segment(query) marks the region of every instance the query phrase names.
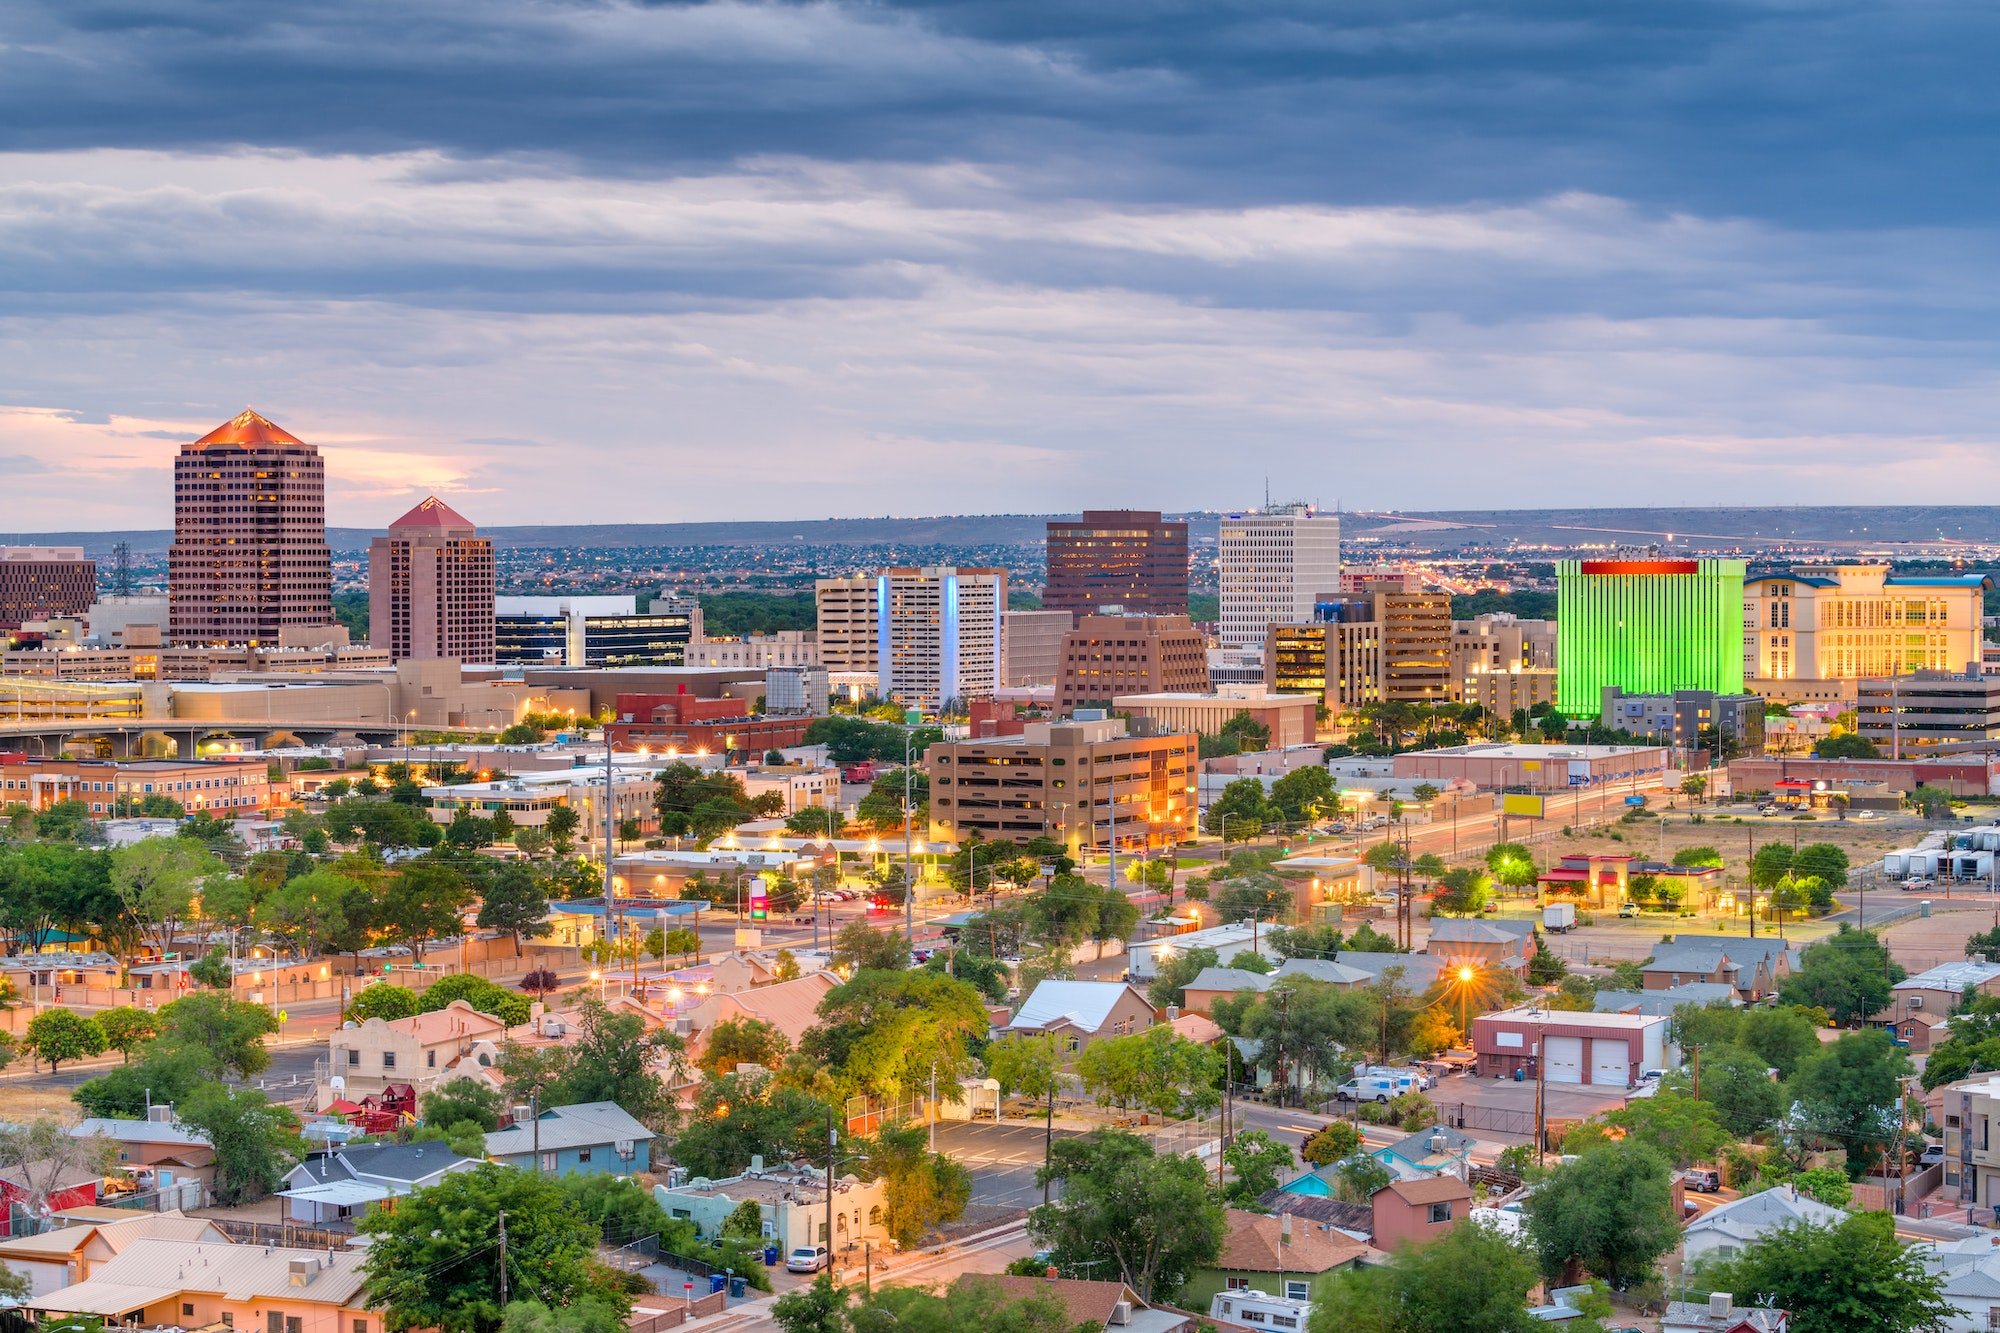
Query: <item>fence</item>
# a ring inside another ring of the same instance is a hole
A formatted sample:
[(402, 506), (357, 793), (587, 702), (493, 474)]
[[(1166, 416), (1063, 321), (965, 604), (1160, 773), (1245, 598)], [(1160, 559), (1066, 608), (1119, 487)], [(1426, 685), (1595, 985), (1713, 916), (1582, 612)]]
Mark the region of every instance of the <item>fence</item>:
[(722, 1312), (726, 1305), (727, 1291), (709, 1293), (668, 1308), (637, 1307), (626, 1321), (627, 1333), (655, 1333), (676, 1328), (687, 1321)]
[(233, 1241), (241, 1244), (313, 1249), (330, 1248), (345, 1248), (353, 1238), (352, 1233), (287, 1221), (274, 1223), (235, 1219), (207, 1218)]

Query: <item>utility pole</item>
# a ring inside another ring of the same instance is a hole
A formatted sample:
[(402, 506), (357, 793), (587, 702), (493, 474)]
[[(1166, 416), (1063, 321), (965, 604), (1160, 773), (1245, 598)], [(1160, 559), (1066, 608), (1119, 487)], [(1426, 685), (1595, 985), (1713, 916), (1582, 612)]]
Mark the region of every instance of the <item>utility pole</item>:
[(825, 1221), (825, 1234), (828, 1257), (828, 1271), (831, 1275), (832, 1263), (834, 1174), (837, 1142), (833, 1109), (829, 1105), (827, 1127), (828, 1152), (825, 1187), (826, 1192)]
[(541, 1154), (539, 1148), (539, 1124), (538, 1091), (530, 1091), (531, 1149), (534, 1159), (534, 1173), (538, 1175), (542, 1174)]
[(914, 920), (913, 909), (916, 884), (912, 868), (913, 819), (911, 747), (914, 737), (914, 732), (906, 732), (904, 773), (905, 779), (905, 927), (906, 943), (912, 943), (914, 936)]
[[(1547, 1011), (1545, 1006), (1537, 1020), (1535, 1119), (1534, 1126), (1537, 1166), (1541, 1168), (1545, 1163), (1546, 1124), (1545, 1115), (1546, 1032)], [(1543, 1006), (1547, 1005), (1547, 997), (1543, 998)]]
[(508, 1303), (507, 1242), (505, 1210), (497, 1212), (498, 1262), (498, 1284), (500, 1305), (504, 1311)]

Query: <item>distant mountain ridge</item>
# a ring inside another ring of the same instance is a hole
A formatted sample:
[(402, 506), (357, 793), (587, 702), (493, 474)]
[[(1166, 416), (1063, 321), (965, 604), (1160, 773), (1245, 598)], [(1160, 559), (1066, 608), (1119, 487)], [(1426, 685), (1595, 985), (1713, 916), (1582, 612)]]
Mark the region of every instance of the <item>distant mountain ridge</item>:
[[(1938, 542), (2000, 545), (2000, 506), (1722, 506), (1353, 513), (1343, 515), (1344, 537), (1411, 540), (1442, 548), (1482, 544), (1652, 544), (1672, 537), (1675, 544), (1722, 550), (1733, 543), (1773, 545), (1784, 542), (1847, 546)], [(499, 544), (509, 548), (839, 545), (988, 546), (1036, 544), (1043, 540), (1046, 521), (1063, 515), (1019, 515), (748, 520), (693, 523), (516, 525), (481, 528)], [(114, 532), (0, 533), (0, 542), (81, 545), (94, 557), (107, 558), (116, 542), (128, 541), (136, 554), (163, 554), (172, 535), (167, 529)], [(361, 550), (380, 529), (331, 528), (328, 541), (337, 551)], [(1170, 515), (1188, 520), (1195, 541), (1213, 540), (1221, 515), (1211, 512)]]

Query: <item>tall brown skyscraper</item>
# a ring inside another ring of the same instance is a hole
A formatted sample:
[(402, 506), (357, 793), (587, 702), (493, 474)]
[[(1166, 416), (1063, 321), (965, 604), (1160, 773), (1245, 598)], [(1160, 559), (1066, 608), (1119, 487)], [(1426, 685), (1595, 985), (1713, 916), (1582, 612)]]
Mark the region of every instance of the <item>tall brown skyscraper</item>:
[(1113, 510), (1084, 512), (1079, 521), (1055, 520), (1047, 524), (1047, 583), (1042, 606), (1048, 610), (1065, 610), (1080, 617), (1114, 605), (1133, 615), (1185, 615), (1188, 610), (1189, 543), (1186, 522), (1164, 521), (1159, 512)]
[(326, 541), (324, 466), (317, 450), (249, 409), (198, 440), (182, 446), (175, 465), (175, 535), (169, 551), (170, 635), (177, 644), (278, 644), (283, 628), (332, 625), (329, 548)]
[(486, 665), (495, 661), (495, 562), (492, 540), (478, 536), (474, 525), (433, 495), (390, 525), (387, 536), (374, 538), (369, 549), (370, 637), (377, 648), (388, 648), (394, 660), (441, 658)]

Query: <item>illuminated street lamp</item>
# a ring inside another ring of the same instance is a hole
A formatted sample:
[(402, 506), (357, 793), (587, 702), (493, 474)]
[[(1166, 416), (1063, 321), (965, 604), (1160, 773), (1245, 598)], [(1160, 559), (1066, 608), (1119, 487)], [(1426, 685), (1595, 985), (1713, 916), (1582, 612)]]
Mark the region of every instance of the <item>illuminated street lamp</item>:
[(1477, 975), (1475, 969), (1467, 964), (1457, 968), (1456, 979), (1459, 985), (1460, 1030), (1462, 1035), (1468, 1029), (1468, 1005), (1470, 992)]

